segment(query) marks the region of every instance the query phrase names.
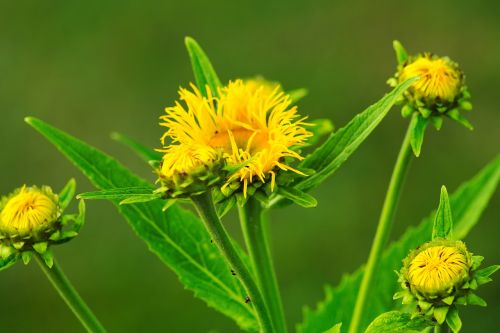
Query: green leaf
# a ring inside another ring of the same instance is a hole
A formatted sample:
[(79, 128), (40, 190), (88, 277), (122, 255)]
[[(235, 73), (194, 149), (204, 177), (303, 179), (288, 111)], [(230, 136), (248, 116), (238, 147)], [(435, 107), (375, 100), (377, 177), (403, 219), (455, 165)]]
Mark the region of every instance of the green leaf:
[(499, 265), (494, 265), (490, 266), (474, 272), (474, 277), (478, 285), (482, 285), (492, 281), (491, 277), (490, 279), (490, 275), (491, 275), (497, 271), (500, 267)]
[(157, 198), (161, 197), (161, 194), (157, 194), (153, 193), (153, 189), (150, 187), (128, 187), (124, 188), (115, 188), (107, 190), (88, 192), (82, 193), (77, 196), (79, 199), (92, 200), (96, 199), (101, 200), (123, 200), (127, 199), (132, 196), (149, 196), (153, 195)]
[(76, 183), (75, 179), (71, 178), (58, 195), (59, 197), (59, 203), (62, 210), (63, 211), (65, 210), (70, 203), (74, 196), (76, 189)]
[(458, 333), (461, 330), (462, 324), (461, 320), (459, 316), (458, 311), (456, 307), (451, 307), (453, 308), (450, 308), (449, 312), (446, 318), (446, 322), (450, 328), (454, 333)]
[(162, 154), (144, 145), (138, 141), (120, 133), (114, 132), (110, 135), (112, 139), (128, 147), (138, 155), (141, 159), (147, 163), (151, 161), (160, 161), (162, 158)]
[(308, 95), (308, 90), (305, 88), (301, 88), (293, 90), (292, 90), (285, 93), (290, 97), (290, 99), (292, 102), (292, 104), (295, 104), (300, 100)]
[(159, 199), (162, 196), (158, 194), (142, 194), (140, 195), (132, 195), (122, 200), (119, 204), (122, 205), (130, 204), (141, 203), (147, 202)]
[(432, 239), (441, 238), (445, 238), (447, 239), (451, 237), (452, 233), (453, 226), (452, 215), (450, 204), (447, 191), (445, 186), (442, 186), (441, 191), (440, 199), (440, 203), (437, 211), (434, 223), (432, 234)]
[(339, 324), (336, 324), (329, 329), (322, 333), (341, 333), (341, 329), (342, 323), (337, 323)]
[(308, 208), (316, 207), (317, 205), (317, 201), (315, 198), (308, 194), (297, 189), (293, 188), (279, 187), (277, 192), (284, 197), (299, 205), (303, 207)]
[(371, 133), (385, 117), (398, 98), (417, 78), (412, 78), (402, 83), (376, 103), (367, 108), (367, 109), (353, 118), (347, 125), (331, 135), (329, 138), (300, 164), (300, 169), (312, 169), (316, 171), (313, 175), (304, 179), (296, 184), (296, 187), (301, 190), (306, 191), (316, 187), (341, 166)]
[[(393, 301), (391, 296), (401, 289), (394, 271), (399, 271), (403, 259), (408, 255), (409, 251), (429, 240), (432, 231), (435, 212), (428, 216), (418, 226), (409, 228), (402, 237), (387, 248), (381, 260), (375, 283), (377, 287), (369, 292), (370, 306), (366, 311), (362, 327), (366, 327), (373, 318), (382, 313), (393, 309), (398, 305)], [(500, 155), (482, 169), (476, 176), (461, 186), (450, 198), (450, 202), (453, 207), (454, 233), (454, 239), (463, 239), (476, 224), (495, 191), (500, 177)], [(322, 332), (338, 322), (344, 322), (344, 329), (348, 330), (351, 317), (363, 274), (363, 267), (352, 274), (344, 276), (340, 284), (336, 287), (327, 286), (325, 291), (326, 295), (325, 300), (319, 303), (315, 311), (308, 308), (304, 308), (304, 320), (298, 327), (298, 333), (311, 333)]]
[[(162, 210), (163, 202), (159, 200), (131, 205), (119, 205), (119, 200), (114, 198), (113, 202), (119, 211), (126, 219), (135, 232), (164, 263), (174, 270), (183, 284), (209, 305), (233, 319), (245, 330), (254, 331), (258, 328), (252, 304), (245, 304), (246, 294), (238, 278), (231, 275), (230, 270), (221, 254), (213, 244), (201, 221), (191, 212), (174, 205), (164, 212)], [(86, 176), (99, 190), (108, 190), (129, 187), (153, 188), (148, 182), (136, 176), (114, 159), (93, 147), (35, 118), (26, 118), (27, 122), (44, 136)]]
[(222, 85), (210, 61), (204, 51), (194, 39), (190, 37), (185, 37), (185, 43), (191, 62), (193, 72), (195, 77), (196, 85), (204, 96), (207, 96), (207, 92), (206, 87), (208, 85), (214, 96), (217, 96), (218, 92), (217, 88)]
[(16, 253), (12, 254), (4, 259), (0, 256), (0, 271), (4, 270), (10, 267), (16, 263), (19, 258), (19, 254)]
[(484, 307), (488, 306), (487, 305), (486, 301), (477, 295), (472, 293), (468, 293), (470, 294), (467, 294), (467, 304), (472, 305), (476, 305)]
[(412, 319), (411, 314), (398, 311), (391, 311), (382, 314), (375, 319), (368, 327), (364, 333), (400, 333), (419, 332), (428, 327), (434, 326), (434, 324), (429, 320), (422, 316), (419, 316)]
[(414, 153), (416, 157), (419, 157), (421, 149), (423, 142), (425, 131), (430, 121), (418, 113), (414, 113), (410, 126), (410, 142)]
[(408, 56), (407, 52), (403, 46), (398, 40), (394, 40), (393, 43), (393, 47), (395, 52), (398, 65), (402, 65), (408, 58)]

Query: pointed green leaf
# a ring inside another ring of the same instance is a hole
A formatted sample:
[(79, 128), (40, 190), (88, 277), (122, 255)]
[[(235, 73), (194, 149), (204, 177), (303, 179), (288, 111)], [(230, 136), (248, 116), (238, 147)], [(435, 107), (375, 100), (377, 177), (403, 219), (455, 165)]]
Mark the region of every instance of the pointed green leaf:
[(322, 333), (341, 333), (341, 329), (342, 323), (337, 323), (339, 324), (336, 324), (329, 329)]
[[(159, 200), (131, 205), (119, 205), (119, 200), (113, 198), (113, 202), (119, 211), (126, 219), (136, 233), (162, 261), (174, 270), (183, 284), (209, 305), (233, 319), (245, 330), (254, 331), (258, 328), (252, 304), (245, 304), (246, 293), (238, 279), (230, 274), (230, 270), (221, 254), (210, 241), (210, 237), (201, 221), (192, 213), (176, 205), (171, 206), (166, 212), (162, 211), (163, 201)], [(110, 190), (118, 188), (138, 187), (154, 189), (149, 183), (133, 174), (121, 164), (106, 154), (39, 120), (27, 117), (27, 122), (49, 140), (65, 156), (100, 190)]]
[(367, 108), (366, 110), (356, 116), (344, 127), (334, 133), (319, 147), (301, 163), (300, 168), (313, 169), (317, 172), (311, 176), (304, 179), (297, 184), (298, 188), (302, 190), (308, 190), (316, 187), (341, 166), (371, 133), (385, 117), (396, 101), (401, 95), (417, 78), (412, 78), (402, 83), (376, 103)]
[(305, 88), (301, 88), (293, 90), (286, 92), (292, 102), (292, 104), (295, 104), (300, 100), (308, 95), (308, 90)]
[(401, 43), (397, 40), (394, 40), (393, 43), (393, 47), (395, 52), (398, 65), (402, 65), (408, 58), (408, 55), (405, 49)]
[(479, 306), (486, 307), (487, 305), (486, 301), (477, 295), (472, 293), (469, 293), (467, 296), (467, 304), (472, 305), (477, 305)]
[(161, 194), (139, 194), (137, 195), (132, 195), (120, 201), (119, 204), (122, 205), (140, 203), (148, 202), (150, 201), (159, 199), (161, 196)]
[(317, 200), (313, 197), (310, 195), (295, 188), (278, 187), (278, 193), (284, 197), (303, 207), (308, 208), (316, 207), (317, 205)]
[(0, 259), (0, 271), (4, 270), (10, 267), (16, 263), (19, 258), (19, 256), (17, 253), (13, 253), (15, 254), (12, 254), (6, 258), (4, 260), (1, 256)]
[(112, 139), (126, 146), (138, 155), (141, 159), (147, 163), (151, 161), (160, 161), (162, 158), (162, 154), (144, 145), (138, 141), (120, 133), (114, 132), (110, 135)]
[(127, 187), (123, 188), (113, 188), (113, 189), (82, 193), (77, 196), (79, 199), (90, 200), (98, 199), (99, 200), (124, 200), (132, 196), (139, 196), (144, 195), (146, 196), (155, 195), (157, 198), (161, 196), (160, 194), (154, 194), (152, 187)]
[[(387, 248), (381, 260), (378, 273), (376, 275), (376, 288), (369, 293), (370, 305), (365, 314), (362, 327), (366, 327), (377, 315), (393, 309), (397, 304), (393, 301), (391, 296), (401, 289), (394, 271), (399, 271), (403, 259), (408, 255), (409, 251), (429, 240), (429, 236), (432, 231), (435, 214), (433, 213), (421, 222), (417, 227), (410, 227), (402, 237)], [(463, 239), (476, 224), (495, 191), (500, 177), (500, 155), (482, 169), (476, 176), (461, 186), (450, 198), (450, 202), (453, 207), (454, 233), (454, 239)], [(304, 320), (298, 327), (298, 333), (311, 333), (322, 332), (338, 322), (344, 322), (343, 329), (348, 330), (351, 317), (363, 274), (363, 267), (352, 274), (344, 276), (340, 284), (336, 287), (327, 286), (325, 290), (326, 296), (325, 300), (319, 303), (316, 310), (304, 308)]]
[(75, 179), (71, 178), (58, 195), (59, 197), (59, 203), (62, 210), (64, 211), (67, 207), (71, 201), (75, 194), (76, 188), (76, 183)]
[(491, 275), (497, 271), (500, 267), (499, 265), (493, 265), (474, 272), (474, 276), (476, 281), (478, 285), (482, 285), (492, 281), (491, 277), (490, 279), (490, 275)]
[(371, 323), (365, 331), (365, 333), (402, 333), (419, 332), (428, 327), (434, 326), (434, 324), (423, 316), (418, 316), (414, 318), (411, 318), (411, 314), (398, 311), (391, 311), (380, 315)]
[(440, 203), (437, 211), (434, 223), (432, 235), (432, 239), (441, 238), (451, 238), (452, 230), (453, 226), (452, 215), (450, 204), (447, 191), (445, 186), (442, 186), (441, 191), (440, 199)]
[(428, 125), (429, 121), (418, 113), (415, 113), (410, 124), (410, 140), (413, 151), (416, 157), (419, 157), (421, 149), (423, 142), (425, 131)]
[(214, 96), (217, 96), (218, 92), (217, 88), (221, 86), (221, 83), (210, 61), (204, 51), (194, 39), (190, 37), (185, 37), (185, 44), (188, 51), (191, 62), (192, 68), (194, 74), (196, 85), (204, 96), (207, 96), (207, 92), (206, 87), (208, 85)]
[(458, 333), (461, 330), (462, 324), (461, 320), (459, 316), (458, 311), (456, 307), (451, 307), (453, 308), (450, 308), (449, 312), (446, 318), (446, 322), (450, 328), (454, 333)]
[(443, 324), (446, 318), (449, 308), (448, 306), (442, 306), (440, 307), (435, 307), (433, 313), (434, 317), (439, 325)]
[(447, 113), (447, 116), (457, 122), (470, 130), (473, 130), (474, 128), (472, 124), (463, 116), (460, 113), (458, 109), (453, 109)]

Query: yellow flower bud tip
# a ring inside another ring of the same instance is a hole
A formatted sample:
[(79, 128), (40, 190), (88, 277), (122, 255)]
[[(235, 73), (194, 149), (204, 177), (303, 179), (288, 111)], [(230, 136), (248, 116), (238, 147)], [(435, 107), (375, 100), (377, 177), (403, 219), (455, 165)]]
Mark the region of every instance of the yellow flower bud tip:
[[(299, 172), (285, 163), (285, 159), (302, 159), (295, 148), (304, 144), (311, 133), (304, 128), (308, 124), (298, 115), (296, 106), (292, 106), (289, 97), (283, 93), (280, 86), (274, 83), (263, 83), (259, 80), (235, 80), (218, 90), (218, 97), (214, 96), (211, 90), (207, 87), (207, 97), (202, 96), (198, 88), (192, 85), (192, 91), (181, 89), (179, 95), (185, 106), (178, 102), (175, 106), (166, 108), (166, 115), (162, 116), (160, 125), (169, 128), (162, 138), (164, 157), (159, 172), (160, 180), (170, 180), (177, 175), (188, 174), (198, 171), (201, 165), (210, 170), (216, 162), (221, 161), (227, 166), (226, 170), (232, 170), (229, 174), (212, 175), (223, 183), (225, 188), (236, 182), (243, 185), (243, 191), (246, 196), (248, 186), (257, 180), (263, 183), (270, 181), (273, 189), (278, 170)], [(211, 179), (204, 175), (203, 179)], [(173, 184), (165, 184), (170, 188)], [(167, 139), (171, 144), (166, 144)]]
[(413, 252), (410, 255), (405, 261), (405, 266), (403, 270), (405, 281), (410, 290), (429, 297), (445, 297), (449, 296), (463, 285), (470, 277), (470, 273), (472, 265), (471, 255), (467, 250), (463, 242), (458, 241), (436, 240), (426, 244)]
[(404, 81), (412, 77), (419, 76), (419, 80), (413, 84), (412, 89), (416, 98), (421, 98), (429, 100), (438, 100), (442, 101), (453, 102), (460, 92), (463, 81), (463, 75), (457, 64), (453, 62), (447, 57), (440, 57), (425, 54), (417, 57), (412, 61), (410, 61), (403, 66), (400, 72), (399, 77), (400, 82)]
[(0, 233), (13, 237), (17, 236), (22, 237), (36, 236), (39, 232), (51, 229), (51, 228), (58, 219), (60, 215), (60, 210), (58, 204), (57, 196), (53, 194), (50, 188), (46, 187), (39, 188), (22, 186), (23, 187), (3, 199), (0, 208)]

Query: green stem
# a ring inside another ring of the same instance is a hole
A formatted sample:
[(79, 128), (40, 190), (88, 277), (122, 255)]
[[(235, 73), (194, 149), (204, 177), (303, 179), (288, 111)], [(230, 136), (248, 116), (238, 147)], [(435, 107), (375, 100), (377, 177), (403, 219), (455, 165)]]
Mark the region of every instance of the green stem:
[(441, 325), (437, 325), (435, 326), (434, 327), (434, 333), (440, 333), (442, 332), (442, 328), (441, 330), (442, 326)]
[(212, 239), (219, 249), (235, 273), (241, 280), (255, 309), (261, 329), (261, 333), (269, 333), (274, 332), (268, 311), (261, 294), (256, 284), (249, 271), (236, 251), (230, 238), (220, 220), (217, 214), (210, 192), (205, 193), (191, 197), (192, 200), (199, 214), (202, 218)]
[(349, 329), (349, 333), (356, 333), (360, 332), (363, 314), (366, 304), (367, 296), (372, 284), (374, 274), (377, 268), (377, 265), (380, 260), (384, 247), (388, 240), (400, 195), (404, 180), (412, 159), (413, 153), (411, 147), (411, 129), (417, 118), (414, 116), (409, 125), (397, 158), (387, 191), (376, 232), (361, 283)]
[(266, 219), (261, 204), (255, 198), (251, 197), (243, 207), (239, 206), (239, 213), (242, 229), (246, 244), (256, 276), (258, 284), (263, 295), (266, 304), (269, 310), (273, 321), (273, 325), (277, 333), (286, 333), (287, 329), (279, 287), (273, 264), (269, 245), (267, 220)]
[(52, 268), (49, 268), (38, 254), (35, 256), (42, 270), (54, 287), (88, 332), (97, 333), (104, 333), (106, 331), (98, 320), (82, 299), (78, 293), (71, 284), (55, 260), (54, 261)]

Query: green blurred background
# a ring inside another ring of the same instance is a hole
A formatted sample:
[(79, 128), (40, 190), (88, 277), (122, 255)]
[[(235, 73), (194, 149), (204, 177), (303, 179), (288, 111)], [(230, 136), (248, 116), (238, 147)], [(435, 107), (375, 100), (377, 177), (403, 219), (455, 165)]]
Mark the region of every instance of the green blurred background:
[[(446, 184), (450, 192), (475, 173), (498, 153), (500, 116), (497, 99), (500, 76), (500, 2), (494, 1), (253, 1), (140, 1), (124, 0), (50, 1), (0, 0), (0, 153), (1, 194), (23, 184), (49, 184), (58, 189), (71, 177), (76, 177), (81, 192), (92, 187), (52, 146), (23, 122), (24, 115), (37, 116), (108, 152), (145, 177), (154, 178), (148, 167), (123, 147), (109, 140), (110, 131), (124, 132), (156, 148), (162, 131), (157, 122), (165, 106), (173, 104), (177, 88), (193, 80), (183, 41), (184, 35), (194, 36), (206, 50), (223, 80), (257, 74), (282, 82), (286, 88), (309, 87), (310, 95), (300, 103), (300, 111), (313, 117), (329, 117), (339, 127), (389, 90), (384, 81), (396, 70), (391, 41), (399, 38), (410, 52), (429, 51), (453, 57), (465, 70), (475, 109), (469, 116), (477, 129), (471, 132), (449, 121), (440, 132), (428, 130), (422, 156), (413, 164), (402, 200), (392, 238), (398, 237), (408, 225), (415, 224), (437, 206), (440, 185)], [(355, 270), (366, 259), (388, 179), (407, 123), (395, 109), (353, 157), (315, 193), (320, 203), (316, 209), (288, 208), (273, 212), (272, 234), (275, 259), (290, 326), (301, 320), (303, 304), (314, 305), (323, 298), (324, 283), (337, 284), (343, 273)], [(75, 285), (111, 332), (238, 332), (236, 325), (195, 298), (135, 235), (109, 202), (89, 202), (87, 223), (81, 235), (69, 245), (55, 249), (58, 258)], [(18, 265), (0, 274), (0, 332), (84, 332), (35, 264)], [(500, 263), (498, 246), (500, 209), (498, 193), (467, 241), (473, 251), (485, 256), (487, 264)], [(500, 280), (482, 288), (481, 294), (490, 303), (487, 309), (469, 307), (463, 311), (464, 332), (493, 332), (500, 323)], [(225, 222), (237, 231), (235, 218)]]

